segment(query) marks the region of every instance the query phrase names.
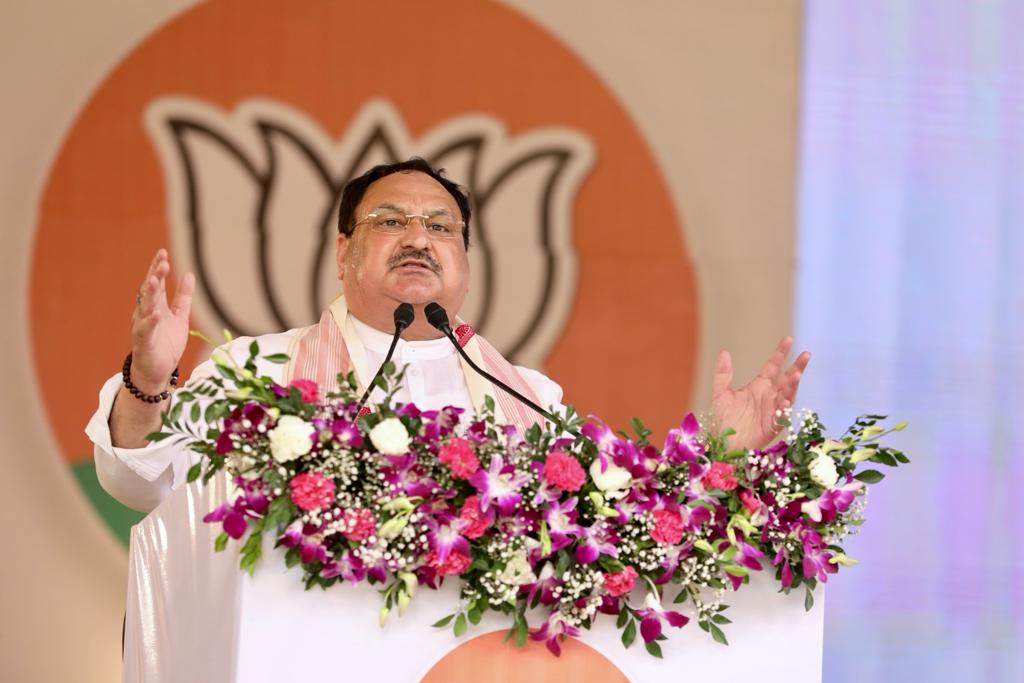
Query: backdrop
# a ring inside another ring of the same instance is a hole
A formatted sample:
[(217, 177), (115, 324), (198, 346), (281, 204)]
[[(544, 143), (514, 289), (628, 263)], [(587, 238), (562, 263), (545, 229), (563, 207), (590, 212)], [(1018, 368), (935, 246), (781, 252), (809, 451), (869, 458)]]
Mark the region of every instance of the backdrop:
[(346, 177), (376, 161), (418, 153), (438, 160), (474, 192), (479, 217), (472, 294), (463, 313), (518, 361), (542, 368), (565, 386), (567, 400), (618, 423), (638, 413), (662, 432), (689, 408), (704, 407), (714, 352), (730, 347), (740, 376), (749, 376), (781, 335), (795, 328), (799, 345), (816, 353), (800, 399), (836, 428), (865, 408), (911, 420), (901, 444), (916, 460), (879, 487), (851, 553), (863, 563), (829, 584), (825, 680), (904, 680), (921, 672), (947, 679), (1020, 679), (1024, 577), (1020, 523), (1009, 506), (1022, 475), (1014, 424), (1022, 375), (1020, 188), (1022, 61), (1009, 37), (1023, 17), (1001, 3), (858, 3), (858, 9), (821, 2), (653, 2), (628, 8), (612, 2), (507, 2), (377, 3), (372, 9), (345, 2), (82, 2), (8, 3), (1, 12), (3, 93), (2, 173), (4, 356), (4, 504), (10, 524), (3, 567), (0, 666), (4, 680), (111, 680), (117, 676), (125, 578), (124, 530), (137, 517), (97, 491), (83, 431), (101, 381), (121, 366), (134, 291), (153, 250), (167, 244), (177, 270), (194, 269), (201, 279), (193, 324), (207, 330), (262, 331), (307, 323), (336, 287), (323, 249), (338, 188)]

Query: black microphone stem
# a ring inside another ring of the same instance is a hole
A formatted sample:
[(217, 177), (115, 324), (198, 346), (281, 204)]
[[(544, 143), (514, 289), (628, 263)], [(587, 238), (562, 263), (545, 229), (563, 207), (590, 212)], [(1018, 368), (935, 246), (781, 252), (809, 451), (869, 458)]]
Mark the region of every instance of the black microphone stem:
[[(441, 330), (452, 343), (461, 356), (476, 372), (519, 400), (552, 423), (558, 423), (556, 417), (540, 406), (511, 387), (502, 382), (478, 366), (468, 355), (455, 337), (449, 325), (445, 325)], [(577, 438), (580, 434), (574, 429), (567, 430)]]
[(414, 313), (412, 306), (403, 302), (396, 310), (394, 315), (395, 331), (389, 348), (385, 358), (381, 364), (373, 378), (368, 384), (363, 395), (357, 405), (357, 413), (362, 410), (383, 370), (392, 357), (401, 334), (411, 323), (413, 319)]

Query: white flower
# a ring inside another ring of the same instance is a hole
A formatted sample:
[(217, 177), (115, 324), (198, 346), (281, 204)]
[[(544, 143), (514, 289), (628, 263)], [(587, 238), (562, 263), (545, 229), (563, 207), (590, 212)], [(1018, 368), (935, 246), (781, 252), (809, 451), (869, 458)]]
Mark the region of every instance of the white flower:
[(809, 466), (809, 473), (813, 482), (826, 489), (831, 488), (838, 482), (838, 473), (833, 458), (826, 454), (819, 454)]
[(608, 461), (605, 471), (601, 472), (601, 460), (595, 459), (589, 469), (590, 476), (599, 490), (607, 492), (619, 490), (623, 488), (631, 481), (632, 477), (629, 471)]
[(275, 428), (268, 433), (273, 458), (279, 462), (287, 462), (308, 453), (313, 446), (312, 437), (315, 432), (315, 427), (297, 416), (287, 415), (280, 418)]
[(536, 582), (537, 578), (533, 572), (528, 562), (525, 549), (520, 549), (509, 561), (498, 577), (500, 581), (508, 585), (520, 586)]
[(379, 423), (370, 431), (369, 438), (379, 452), (386, 455), (401, 455), (407, 453), (409, 449), (410, 437), (403, 423), (397, 418), (387, 418)]

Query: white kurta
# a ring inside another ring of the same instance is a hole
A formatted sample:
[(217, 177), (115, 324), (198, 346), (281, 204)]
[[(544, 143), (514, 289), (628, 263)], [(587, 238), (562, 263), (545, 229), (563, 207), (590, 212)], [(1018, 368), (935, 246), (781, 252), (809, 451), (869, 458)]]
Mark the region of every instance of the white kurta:
[[(198, 456), (183, 446), (157, 442), (139, 450), (112, 446), (108, 421), (113, 404), (121, 385), (121, 374), (116, 374), (105, 383), (99, 394), (99, 406), (86, 427), (86, 432), (93, 444), (97, 475), (101, 484), (110, 495), (127, 506), (145, 512), (151, 511), (176, 488), (185, 482), (188, 469)], [(449, 405), (463, 408), (472, 415), (472, 402), (459, 356), (447, 338), (421, 341), (399, 340), (393, 359), (399, 367), (406, 367), (406, 372), (395, 399), (404, 403), (412, 402), (424, 410), (439, 409)], [(365, 351), (366, 366), (372, 374), (382, 363), (391, 341), (391, 335), (375, 329), (353, 317), (348, 317)], [(560, 408), (562, 393), (560, 386), (535, 370), (517, 367), (521, 375), (537, 393), (542, 406)], [(288, 352), (294, 339), (302, 330), (296, 329), (281, 333), (257, 337), (261, 356)], [(239, 360), (246, 358), (252, 337), (240, 337), (227, 346), (226, 350)], [(257, 360), (257, 372), (280, 382), (285, 366)], [(215, 371), (212, 361), (207, 360), (195, 368), (190, 380), (213, 375)], [(371, 402), (383, 396), (378, 388), (371, 396)]]

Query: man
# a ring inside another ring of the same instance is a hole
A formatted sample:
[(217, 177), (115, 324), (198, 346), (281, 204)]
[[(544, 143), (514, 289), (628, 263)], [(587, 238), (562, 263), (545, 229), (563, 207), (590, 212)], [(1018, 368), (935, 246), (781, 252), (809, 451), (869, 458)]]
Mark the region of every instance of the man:
[[(393, 330), (393, 310), (402, 302), (413, 304), (416, 321), (403, 332), (395, 360), (409, 368), (396, 398), (429, 409), (451, 404), (471, 410), (480, 406), (484, 396), (493, 395), (503, 418), (525, 425), (537, 417), (464, 366), (447, 339), (425, 320), (424, 305), (436, 301), (451, 314), (458, 312), (469, 289), (470, 206), (464, 191), (420, 158), (403, 162), (375, 167), (346, 185), (340, 205), (336, 257), (343, 293), (315, 326), (258, 338), (262, 354), (287, 353), (293, 358), (285, 368), (264, 363), (258, 370), (282, 382), (304, 376), (329, 387), (338, 371), (354, 370), (361, 384), (369, 381), (382, 360)], [(101, 392), (99, 408), (86, 430), (94, 443), (98, 477), (106, 489), (125, 504), (141, 510), (152, 510), (172, 489), (184, 482), (193, 454), (175, 446), (146, 443), (145, 435), (158, 429), (173, 373), (185, 348), (194, 279), (190, 272), (183, 275), (169, 303), (165, 283), (170, 269), (167, 253), (161, 249), (154, 258), (138, 295), (132, 322), (132, 353), (122, 376), (111, 377)], [(764, 446), (778, 433), (774, 412), (791, 404), (810, 356), (803, 352), (785, 372), (782, 367), (793, 340), (783, 339), (755, 379), (740, 390), (731, 390), (732, 370), (728, 352), (720, 352), (716, 365), (711, 406), (720, 423), (737, 429), (732, 443), (738, 447)], [(558, 406), (562, 391), (554, 382), (535, 371), (509, 365), (494, 348), (463, 325), (458, 334), (465, 350), (492, 373), (544, 406)], [(194, 376), (212, 373), (210, 361), (198, 367)], [(239, 339), (231, 347), (243, 353), (250, 339)]]

